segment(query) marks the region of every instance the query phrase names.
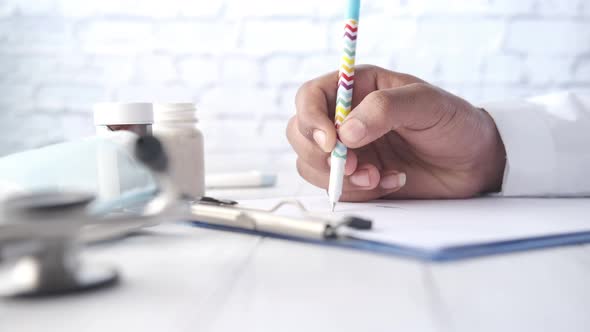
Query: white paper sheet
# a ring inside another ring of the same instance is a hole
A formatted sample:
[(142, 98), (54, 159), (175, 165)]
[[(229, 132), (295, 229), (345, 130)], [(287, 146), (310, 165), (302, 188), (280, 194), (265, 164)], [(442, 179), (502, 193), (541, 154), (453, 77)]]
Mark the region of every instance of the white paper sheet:
[[(436, 250), (447, 247), (499, 241), (583, 231), (590, 231), (590, 198), (565, 198), (561, 199), (484, 197), (470, 200), (427, 200), (405, 201), (376, 201), (365, 203), (339, 203), (333, 215), (355, 215), (373, 220), (373, 231), (351, 231), (355, 237), (387, 243), (429, 250)], [(332, 214), (326, 197), (300, 197), (299, 199), (309, 211), (328, 216)], [(265, 199), (240, 202), (245, 206), (257, 208), (268, 209), (282, 199)], [(295, 210), (287, 208), (280, 213), (293, 214)]]

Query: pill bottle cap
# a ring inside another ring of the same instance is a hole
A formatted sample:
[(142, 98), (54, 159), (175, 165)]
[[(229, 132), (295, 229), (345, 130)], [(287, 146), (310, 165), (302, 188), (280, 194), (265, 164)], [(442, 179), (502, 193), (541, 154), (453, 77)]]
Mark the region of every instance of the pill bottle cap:
[(94, 105), (94, 122), (96, 126), (105, 125), (141, 124), (151, 124), (154, 122), (153, 107), (151, 103), (99, 103)]
[(158, 103), (154, 105), (154, 117), (155, 123), (164, 122), (197, 122), (196, 111), (196, 107), (194, 103)]

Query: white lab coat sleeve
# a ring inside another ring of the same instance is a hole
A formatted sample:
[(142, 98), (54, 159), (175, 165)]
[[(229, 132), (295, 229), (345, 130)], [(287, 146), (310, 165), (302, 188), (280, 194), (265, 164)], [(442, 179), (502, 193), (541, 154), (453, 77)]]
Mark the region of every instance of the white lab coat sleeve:
[(506, 149), (506, 164), (501, 195), (510, 196), (590, 196), (590, 94), (567, 92), (531, 98), (523, 101), (489, 103), (481, 106), (491, 115), (495, 122)]

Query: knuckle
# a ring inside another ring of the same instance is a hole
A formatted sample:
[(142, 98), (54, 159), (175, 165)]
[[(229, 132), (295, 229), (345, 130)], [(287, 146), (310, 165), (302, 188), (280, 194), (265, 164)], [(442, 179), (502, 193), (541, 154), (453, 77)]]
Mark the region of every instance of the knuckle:
[(381, 112), (387, 112), (392, 107), (392, 103), (389, 97), (382, 91), (373, 91), (367, 96), (369, 104), (373, 107), (374, 107)]
[(299, 158), (297, 158), (296, 163), (296, 168), (299, 175), (301, 177), (305, 179), (305, 175), (303, 169), (302, 160)]
[(363, 64), (356, 66), (355, 72), (356, 71), (367, 72), (380, 71), (384, 70), (384, 69), (375, 65), (369, 64)]
[(327, 158), (326, 154), (322, 153), (317, 153), (313, 151), (308, 151), (303, 155), (299, 156), (304, 160), (307, 161), (308, 165), (314, 169), (318, 171), (323, 171), (328, 170), (328, 167), (326, 159)]
[(450, 100), (449, 95), (447, 92), (439, 88), (428, 83), (422, 82), (424, 83), (415, 83), (417, 94), (416, 98), (424, 98), (431, 101), (436, 104), (440, 106), (446, 106)]
[(295, 100), (299, 100), (303, 98), (304, 96), (312, 91), (317, 88), (317, 84), (314, 80), (310, 80), (305, 82), (299, 87), (295, 96)]
[(308, 182), (314, 185), (318, 185), (314, 183), (313, 184), (311, 175), (309, 174), (310, 170), (309, 166), (308, 165), (305, 160), (299, 157), (300, 158), (297, 158), (296, 166), (299, 176)]
[(428, 83), (424, 82), (410, 84), (415, 92), (408, 98), (412, 98), (408, 102), (417, 102), (421, 100), (424, 102), (422, 103), (428, 106), (424, 109), (434, 110), (435, 112), (440, 113), (444, 112), (448, 107), (448, 98), (444, 98), (443, 91), (436, 87)]
[(466, 108), (462, 99), (442, 89), (427, 83), (417, 83), (416, 98), (421, 98), (430, 102), (430, 107), (433, 111), (436, 118), (441, 118), (441, 124), (446, 124), (454, 118), (457, 112), (457, 110)]
[(314, 169), (307, 164), (305, 160), (301, 158), (297, 158), (296, 164), (296, 168), (299, 176), (309, 183), (317, 187), (326, 189), (326, 187), (321, 178), (318, 177), (317, 174), (313, 174)]
[(289, 120), (287, 124), (285, 132), (287, 139), (291, 145), (293, 145), (292, 140), (293, 136), (296, 132), (296, 124), (297, 118), (296, 116), (292, 116)]
[(435, 88), (431, 85), (425, 82), (416, 82), (409, 85), (414, 89), (414, 90), (417, 95), (424, 96), (433, 96), (436, 92)]
[(306, 125), (301, 117), (297, 117), (297, 123), (296, 125), (297, 129), (296, 131), (300, 133), (302, 135), (309, 140), (313, 140), (313, 128), (308, 125)]
[(396, 79), (399, 85), (403, 85), (422, 84), (427, 84), (426, 82), (419, 78), (413, 75), (406, 73), (398, 73)]

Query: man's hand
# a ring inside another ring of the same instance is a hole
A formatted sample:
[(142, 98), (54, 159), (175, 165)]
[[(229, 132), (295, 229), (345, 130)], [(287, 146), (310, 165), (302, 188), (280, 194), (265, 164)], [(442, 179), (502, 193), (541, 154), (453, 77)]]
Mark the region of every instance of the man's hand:
[(410, 75), (398, 73), (372, 66), (360, 66), (356, 68), (353, 101), (353, 109), (337, 132), (333, 123), (338, 75), (334, 72), (305, 83), (297, 93), (296, 102), (297, 113), (289, 122), (287, 130), (288, 139), (298, 156), (297, 167), (301, 176), (318, 187), (327, 188), (329, 180), (329, 156), (338, 136), (349, 149), (346, 165), (342, 201), (362, 201), (380, 198), (463, 198), (500, 190), (505, 166), (505, 149), (493, 120), (484, 110), (476, 108), (462, 99)]

